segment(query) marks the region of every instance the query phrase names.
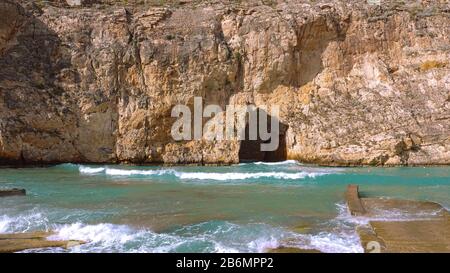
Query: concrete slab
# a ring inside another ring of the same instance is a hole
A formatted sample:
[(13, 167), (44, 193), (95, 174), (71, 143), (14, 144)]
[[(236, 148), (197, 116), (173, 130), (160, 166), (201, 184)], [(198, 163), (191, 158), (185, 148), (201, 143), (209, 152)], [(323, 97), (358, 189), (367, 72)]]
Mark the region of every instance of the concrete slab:
[(348, 185), (346, 193), (346, 199), (351, 215), (355, 216), (364, 215), (366, 212), (361, 202), (359, 194), (358, 185)]
[(361, 243), (366, 252), (392, 252), (396, 253), (439, 252), (450, 252), (450, 213), (438, 203), (423, 201), (404, 200), (381, 198), (359, 198), (358, 188), (353, 185), (349, 185), (346, 195), (347, 201), (351, 215), (365, 217), (376, 220), (369, 221), (369, 226), (360, 226), (356, 229), (360, 237)]

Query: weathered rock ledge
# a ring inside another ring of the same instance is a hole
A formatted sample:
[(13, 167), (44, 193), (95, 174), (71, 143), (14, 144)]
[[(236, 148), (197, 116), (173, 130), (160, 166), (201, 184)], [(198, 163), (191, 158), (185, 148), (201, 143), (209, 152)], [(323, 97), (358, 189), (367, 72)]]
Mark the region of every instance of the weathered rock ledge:
[[(328, 165), (450, 165), (450, 7), (448, 1), (383, 1), (382, 6), (370, 5), (365, 1), (169, 1), (163, 6), (152, 5), (150, 1), (114, 1), (110, 0), (66, 1), (60, 0), (46, 1), (5, 0), (0, 3), (0, 137), (0, 164), (17, 164), (75, 162), (108, 163), (230, 164), (239, 162), (243, 154), (253, 156), (259, 160), (297, 159), (303, 162)], [(256, 153), (255, 144), (233, 140), (204, 140), (175, 142), (169, 132), (175, 119), (170, 116), (172, 107), (178, 103), (192, 105), (194, 96), (201, 96), (205, 104), (232, 105), (254, 104), (259, 107), (277, 104), (282, 107), (278, 118), (285, 129), (280, 134), (282, 144), (276, 156)]]
[(65, 248), (65, 249), (82, 244), (85, 242), (73, 240), (66, 241), (48, 240), (47, 237), (53, 234), (50, 232), (28, 232), (26, 233), (22, 233), (0, 234), (0, 253), (7, 253), (16, 252), (33, 249), (52, 248), (58, 247), (59, 248)]

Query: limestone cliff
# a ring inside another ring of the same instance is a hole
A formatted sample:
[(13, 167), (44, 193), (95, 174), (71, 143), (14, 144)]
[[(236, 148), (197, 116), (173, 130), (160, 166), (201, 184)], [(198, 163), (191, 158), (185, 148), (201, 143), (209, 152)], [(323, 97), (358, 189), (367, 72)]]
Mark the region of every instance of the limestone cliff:
[(283, 134), (287, 158), (306, 162), (333, 165), (379, 165), (450, 164), (450, 6), (448, 1), (381, 1), (381, 5), (368, 4), (364, 1), (168, 1), (46, 1), (0, 0), (0, 162), (7, 163), (83, 162), (184, 163), (237, 163), (244, 144), (237, 141), (205, 141), (175, 142), (169, 134), (174, 119), (170, 115), (172, 107), (179, 103), (191, 105), (194, 96), (201, 96), (206, 104), (251, 104), (262, 105), (279, 104), (282, 108), (278, 118), (288, 129)]

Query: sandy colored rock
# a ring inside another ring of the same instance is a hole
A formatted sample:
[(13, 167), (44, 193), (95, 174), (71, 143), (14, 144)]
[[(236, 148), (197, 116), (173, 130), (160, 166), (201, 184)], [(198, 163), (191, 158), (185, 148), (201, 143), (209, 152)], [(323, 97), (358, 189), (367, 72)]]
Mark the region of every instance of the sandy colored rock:
[(5, 0), (0, 3), (0, 155), (1, 163), (98, 162), (230, 164), (239, 162), (240, 141), (212, 141), (206, 145), (203, 140), (176, 142), (171, 138), (170, 129), (175, 119), (170, 116), (172, 107), (178, 103), (192, 106), (193, 96), (202, 96), (204, 104), (235, 105), (254, 104), (258, 106), (280, 104), (281, 110), (278, 119), (288, 128), (283, 136), (286, 158), (328, 165), (385, 165), (450, 164), (450, 65), (450, 19), (448, 5), (445, 1), (385, 1), (379, 6), (362, 1), (184, 1), (180, 4), (168, 0), (164, 6), (153, 6), (150, 1), (43, 1)]
[(32, 249), (44, 248), (57, 247), (66, 248), (81, 244), (75, 241), (50, 241), (38, 239), (4, 239), (0, 241), (0, 253), (6, 253), (17, 252)]
[(82, 244), (85, 242), (73, 240), (65, 241), (59, 241), (47, 240), (46, 238), (52, 234), (51, 232), (31, 232), (29, 233), (0, 234), (0, 253), (6, 253), (17, 252), (32, 249), (44, 248), (55, 247), (67, 248)]
[(49, 236), (53, 234), (52, 232), (28, 232), (26, 233), (16, 233), (4, 234), (0, 234), (0, 240), (4, 240), (6, 239), (10, 240), (17, 239), (45, 239)]

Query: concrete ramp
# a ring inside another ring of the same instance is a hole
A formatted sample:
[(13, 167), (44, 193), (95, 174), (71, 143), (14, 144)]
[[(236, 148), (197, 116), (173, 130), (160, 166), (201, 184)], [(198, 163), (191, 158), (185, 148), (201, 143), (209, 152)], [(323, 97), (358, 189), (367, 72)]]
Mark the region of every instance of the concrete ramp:
[(346, 193), (346, 199), (349, 210), (351, 215), (354, 216), (358, 216), (366, 214), (366, 212), (362, 204), (359, 194), (359, 189), (358, 185), (348, 185)]
[(366, 252), (403, 252), (407, 253), (426, 252), (450, 252), (450, 220), (449, 212), (439, 204), (433, 202), (391, 199), (383, 198), (360, 198), (357, 185), (349, 185), (347, 189), (346, 197), (351, 216), (364, 217), (371, 219), (368, 226), (361, 226), (357, 228), (361, 243)]

